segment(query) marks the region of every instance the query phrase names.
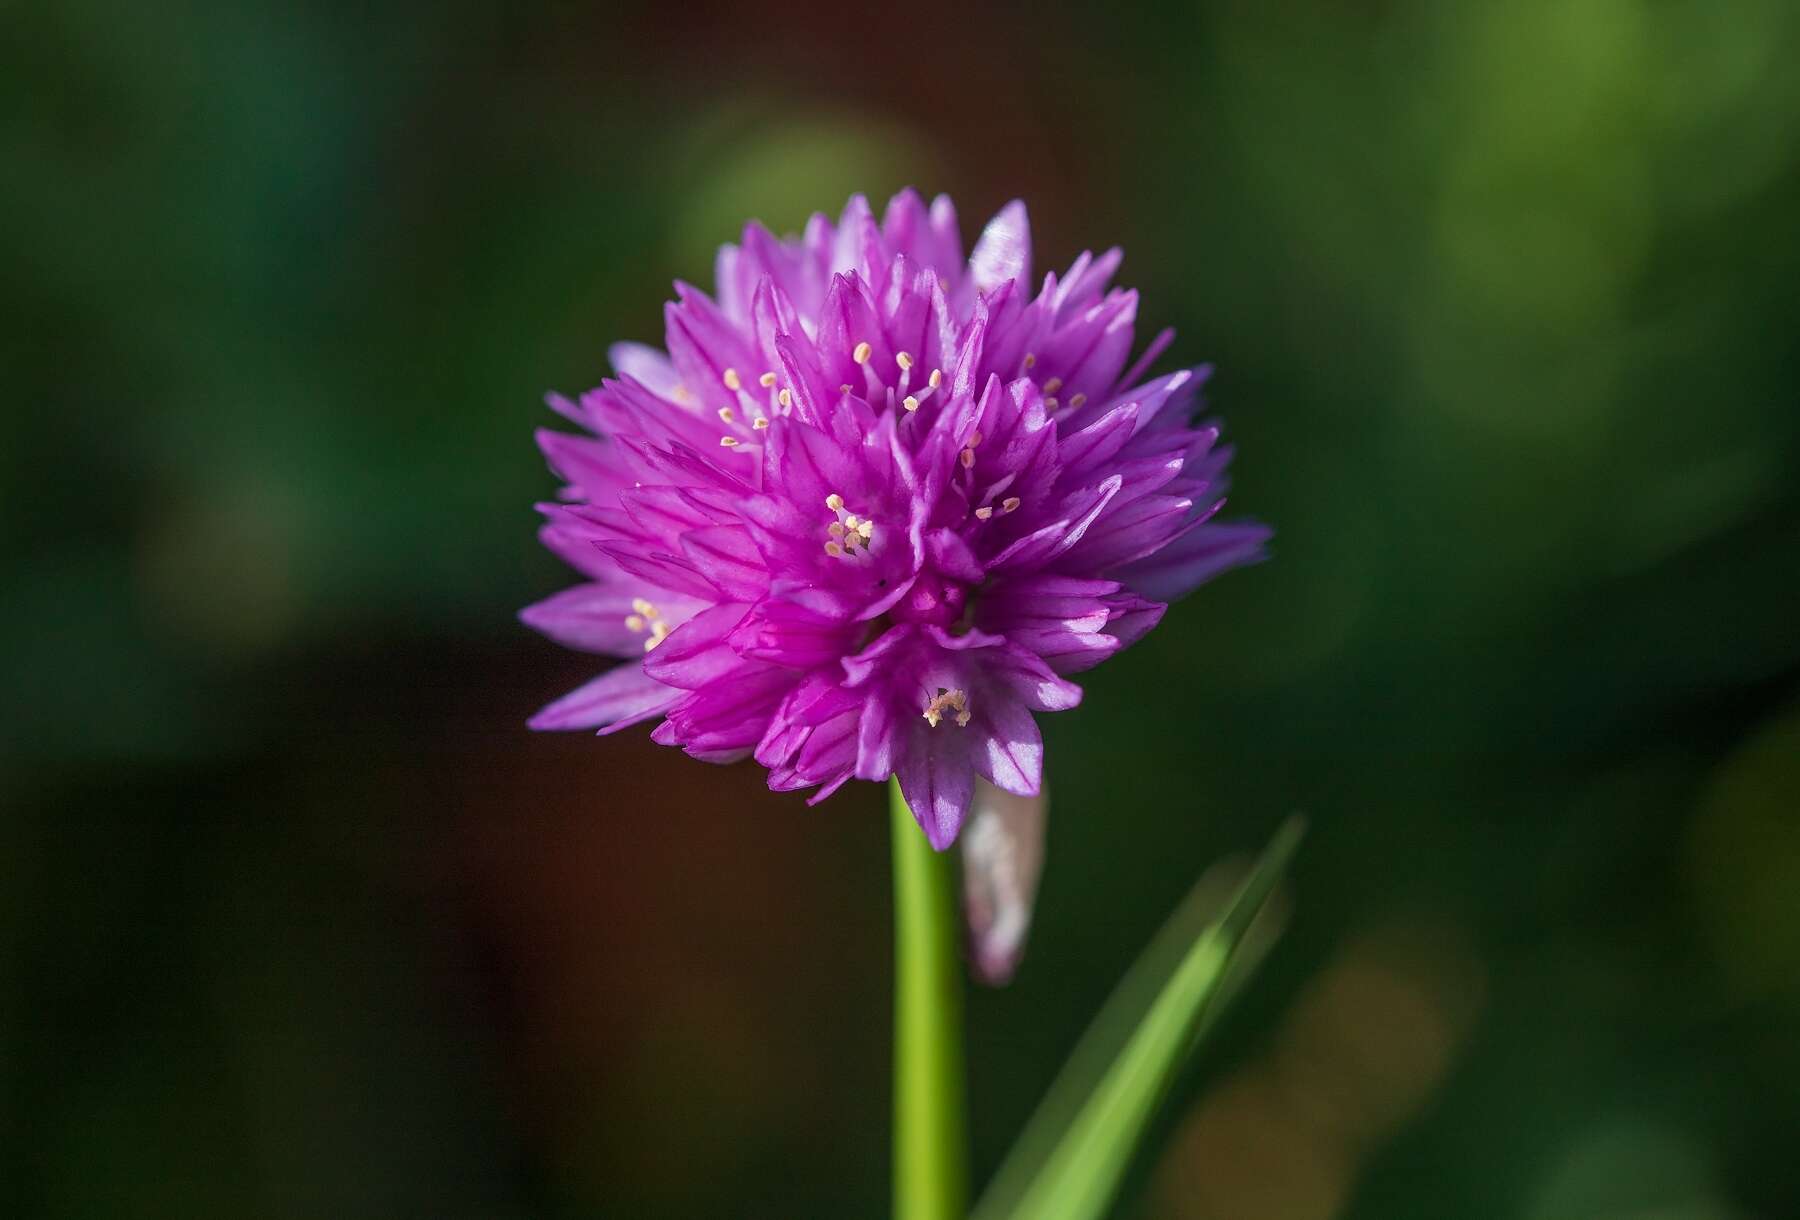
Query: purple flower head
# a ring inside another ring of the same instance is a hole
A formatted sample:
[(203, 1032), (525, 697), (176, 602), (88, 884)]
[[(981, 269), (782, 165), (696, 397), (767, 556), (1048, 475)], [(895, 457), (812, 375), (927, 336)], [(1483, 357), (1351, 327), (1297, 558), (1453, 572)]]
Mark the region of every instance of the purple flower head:
[(538, 712), (533, 728), (611, 731), (660, 717), (652, 739), (715, 763), (755, 756), (777, 791), (817, 787), (816, 802), (851, 779), (897, 778), (933, 847), (948, 847), (963, 826), (977, 776), (1014, 795), (1036, 795), (1042, 781), (1042, 740), (1033, 715), (1076, 706), (1076, 675), (1144, 635), (1173, 601), (1220, 571), (1260, 558), (1267, 528), (1217, 522), (1230, 452), (1213, 426), (1194, 423), (1206, 366), (1146, 376), (1173, 334), (1162, 332), (1129, 368), (1138, 296), (1108, 286), (1122, 254), (1083, 255), (1031, 295), (1032, 254), (1025, 208), (1015, 201), (990, 222), (965, 263), (953, 204), (941, 195), (929, 207), (910, 189), (891, 200), (881, 220), (856, 196), (836, 223), (816, 214), (798, 239), (780, 240), (756, 223), (718, 253), (713, 297), (680, 282), (665, 312), (667, 351), (620, 343), (609, 353), (617, 376), (573, 402), (552, 395), (550, 405), (592, 435), (542, 431), (538, 441), (566, 489), (544, 507), (543, 542), (588, 579), (522, 612), (523, 621), (569, 647), (630, 659)]

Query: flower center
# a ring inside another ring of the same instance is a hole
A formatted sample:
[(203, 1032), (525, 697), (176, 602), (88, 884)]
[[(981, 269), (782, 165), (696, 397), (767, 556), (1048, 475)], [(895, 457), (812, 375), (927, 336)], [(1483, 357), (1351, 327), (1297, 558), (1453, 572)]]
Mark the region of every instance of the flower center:
[(910, 590), (889, 612), (896, 621), (949, 627), (961, 618), (967, 603), (967, 589), (961, 584), (946, 580), (935, 572), (928, 570), (920, 573)]

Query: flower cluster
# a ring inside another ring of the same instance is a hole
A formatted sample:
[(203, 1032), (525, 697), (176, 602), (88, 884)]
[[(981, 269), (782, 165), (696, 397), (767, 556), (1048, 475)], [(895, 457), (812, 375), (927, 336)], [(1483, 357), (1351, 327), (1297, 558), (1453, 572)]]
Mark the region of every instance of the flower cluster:
[(988, 224), (965, 263), (953, 205), (941, 195), (929, 207), (910, 189), (894, 198), (879, 221), (858, 196), (835, 223), (817, 214), (798, 239), (780, 240), (754, 222), (718, 255), (713, 297), (680, 283), (665, 313), (667, 351), (621, 343), (609, 352), (617, 376), (573, 402), (552, 395), (551, 405), (591, 435), (543, 430), (538, 441), (566, 490), (544, 507), (543, 542), (588, 580), (522, 612), (523, 621), (569, 647), (630, 659), (541, 710), (534, 728), (612, 730), (660, 717), (653, 739), (715, 763), (755, 756), (778, 791), (816, 787), (818, 801), (852, 778), (897, 779), (931, 843), (941, 849), (957, 838), (978, 776), (1015, 795), (1039, 792), (1043, 743), (1033, 714), (1075, 707), (1081, 689), (1069, 679), (1143, 636), (1171, 602), (1222, 570), (1258, 559), (1269, 531), (1259, 524), (1216, 522), (1230, 453), (1215, 427), (1194, 422), (1207, 367), (1146, 376), (1173, 336), (1163, 331), (1131, 365), (1137, 293), (1108, 287), (1122, 254), (1083, 255), (1031, 295), (1032, 257), (1025, 207), (1013, 202)]

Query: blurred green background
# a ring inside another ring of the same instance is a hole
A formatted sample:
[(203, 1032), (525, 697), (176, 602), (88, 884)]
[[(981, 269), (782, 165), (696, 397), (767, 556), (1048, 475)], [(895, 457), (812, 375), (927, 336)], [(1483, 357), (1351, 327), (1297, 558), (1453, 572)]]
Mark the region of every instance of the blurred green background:
[(953, 192), (967, 233), (1011, 196), (1028, 200), (1044, 268), (1119, 242), (1148, 327), (1177, 325), (1181, 358), (1218, 362), (1213, 398), (1240, 446), (1235, 508), (1276, 525), (1275, 561), (1204, 589), (1140, 647), (1093, 674), (1082, 709), (1046, 719), (1055, 800), (1037, 928), (1019, 979), (970, 1003), (976, 1171), (989, 1172), (1112, 983), (1196, 876), (1303, 808), (1315, 827), (1293, 879), (1289, 933), (1178, 1094), (1121, 1214), (1173, 1218), (1738, 1218), (1800, 1215), (1800, 359), (1794, 341), (1800, 258), (1800, 11), (1782, 0), (1221, 3), (1118, 11), (928, 3), (867, 14), (803, 0), (753, 6), (119, 4), (7, 4), (0, 53), (0, 245), (6, 409), (0, 416), (0, 1213), (19, 1216), (879, 1216), (886, 1205), (889, 902), (882, 791), (861, 784), (818, 809), (764, 792), (756, 767), (706, 768), (644, 737), (532, 736), (523, 719), (592, 668), (515, 624), (513, 612), (568, 579), (536, 545), (531, 503), (554, 486), (531, 442), (543, 391), (595, 384), (612, 339), (657, 340), (670, 278), (709, 280), (712, 249), (752, 215), (788, 230), (855, 190)]

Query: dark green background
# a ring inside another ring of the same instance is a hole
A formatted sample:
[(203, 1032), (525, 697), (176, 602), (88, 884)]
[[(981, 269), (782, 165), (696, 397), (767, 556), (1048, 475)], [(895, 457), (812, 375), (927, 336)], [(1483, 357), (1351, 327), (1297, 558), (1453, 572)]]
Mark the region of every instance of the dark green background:
[(1089, 682), (1081, 709), (1046, 719), (1055, 802), (1037, 931), (1018, 982), (969, 1005), (977, 1171), (990, 1170), (1111, 983), (1196, 876), (1303, 808), (1315, 826), (1292, 883), (1289, 933), (1179, 1093), (1123, 1214), (1174, 1218), (1741, 1218), (1800, 1214), (1800, 421), (1795, 397), (1800, 13), (1782, 0), (1242, 3), (1079, 13), (1019, 4), (574, 6), (130, 5), (69, 0), (0, 13), (0, 359), (7, 402), (0, 420), (0, 1211), (17, 1216), (875, 1216), (885, 1207), (889, 917), (882, 793), (862, 784), (817, 809), (765, 793), (755, 767), (706, 768), (643, 738), (533, 737), (523, 718), (593, 669), (516, 625), (514, 611), (567, 579), (534, 542), (531, 503), (554, 486), (531, 442), (543, 392), (596, 383), (613, 338), (657, 339), (670, 278), (709, 279), (712, 249), (750, 215), (788, 229), (855, 190), (953, 192), (968, 236), (1010, 196), (1029, 200), (1042, 268), (1120, 242), (1147, 327), (1179, 326), (1178, 355), (1218, 362), (1213, 400), (1240, 446), (1235, 508), (1276, 525), (1275, 560), (1212, 585)]

